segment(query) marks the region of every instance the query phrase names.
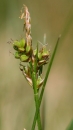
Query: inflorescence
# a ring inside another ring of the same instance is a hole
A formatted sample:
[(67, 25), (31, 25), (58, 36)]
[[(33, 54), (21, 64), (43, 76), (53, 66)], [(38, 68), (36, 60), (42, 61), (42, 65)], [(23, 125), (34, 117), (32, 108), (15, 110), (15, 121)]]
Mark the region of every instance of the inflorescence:
[[(36, 61), (36, 68), (37, 84), (37, 89), (41, 87), (44, 81), (44, 79), (42, 77), (43, 66), (48, 63), (49, 59), (50, 53), (46, 48), (46, 46), (42, 45), (42, 46), (39, 50), (38, 47), (38, 43), (36, 49), (33, 49), (32, 44), (31, 29), (31, 21), (30, 14), (27, 7), (24, 4), (23, 7), (21, 10), (21, 14), (20, 19), (24, 19), (24, 27), (25, 35), (25, 39), (23, 38), (18, 41), (18, 40), (13, 41), (13, 47), (15, 51), (15, 54), (14, 55), (16, 59), (20, 59), (20, 69), (28, 82), (32, 87), (33, 85), (31, 73), (32, 73), (33, 70), (34, 72), (34, 65)], [(30, 65), (32, 62), (32, 71), (31, 70), (31, 65)], [(27, 64), (24, 63), (26, 62)]]

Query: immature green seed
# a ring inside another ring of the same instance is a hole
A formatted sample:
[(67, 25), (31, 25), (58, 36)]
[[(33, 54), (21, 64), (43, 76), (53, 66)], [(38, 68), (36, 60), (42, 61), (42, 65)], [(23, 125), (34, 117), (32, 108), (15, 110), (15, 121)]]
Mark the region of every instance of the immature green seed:
[(21, 55), (20, 59), (23, 63), (24, 62), (28, 61), (29, 57), (30, 56), (25, 55)]
[(48, 57), (49, 56), (49, 52), (47, 51), (42, 53), (42, 57)]
[(18, 41), (14, 41), (13, 46), (14, 50), (16, 47), (18, 49), (20, 46), (20, 42)]
[(42, 55), (39, 51), (38, 55), (38, 59), (41, 60), (42, 56)]
[(37, 84), (38, 88), (42, 85), (44, 80), (39, 76), (38, 75)]
[[(43, 57), (42, 56), (41, 52), (38, 52), (38, 58), (39, 60)], [(37, 49), (36, 48), (33, 52), (33, 53), (35, 57), (37, 53)]]
[(48, 57), (49, 55), (49, 51), (45, 48), (43, 48), (42, 57)]
[(17, 50), (18, 50), (19, 41), (18, 43), (18, 41), (14, 41), (13, 46), (14, 49)]
[(25, 44), (25, 40), (23, 39), (19, 40), (21, 41), (14, 41), (13, 46), (13, 47), (16, 51), (18, 48), (24, 48)]
[(25, 50), (25, 48), (19, 48), (18, 49), (20, 52), (24, 52)]
[(29, 53), (31, 49), (31, 47), (32, 46), (28, 45), (26, 47), (26, 53)]
[(16, 51), (14, 55), (15, 57), (15, 58), (19, 59), (20, 57), (20, 55), (18, 51)]
[(24, 48), (25, 46), (25, 39), (21, 39), (20, 42), (21, 47), (19, 48)]

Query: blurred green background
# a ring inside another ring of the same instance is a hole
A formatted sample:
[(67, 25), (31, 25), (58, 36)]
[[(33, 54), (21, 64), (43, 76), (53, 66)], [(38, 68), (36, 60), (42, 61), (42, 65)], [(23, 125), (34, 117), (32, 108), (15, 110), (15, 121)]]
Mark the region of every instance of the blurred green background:
[[(24, 78), (22, 74), (19, 69), (19, 61), (14, 58), (13, 55), (9, 55), (9, 51), (13, 51), (11, 45), (7, 44), (11, 37), (13, 40), (18, 39), (23, 35), (24, 35), (23, 30), (23, 20), (19, 20), (20, 12), (21, 8), (24, 3), (29, 9), (31, 16), (32, 31), (32, 35), (34, 47), (36, 47), (37, 40), (43, 42), (43, 37), (45, 32), (47, 36), (48, 49), (52, 50), (51, 51), (51, 56), (53, 51), (53, 50), (59, 35), (60, 34), (62, 35), (61, 38), (60, 42), (50, 73), (46, 87), (42, 104), (41, 111), (41, 115), (43, 127), (43, 130), (65, 130), (67, 126), (73, 117), (73, 60), (73, 7), (73, 0), (33, 0), (0, 0), (0, 130), (22, 130), (26, 127), (26, 130), (30, 130), (31, 128), (32, 123), (35, 110), (35, 107), (33, 97), (33, 92)], [(46, 65), (45, 70), (47, 67)]]

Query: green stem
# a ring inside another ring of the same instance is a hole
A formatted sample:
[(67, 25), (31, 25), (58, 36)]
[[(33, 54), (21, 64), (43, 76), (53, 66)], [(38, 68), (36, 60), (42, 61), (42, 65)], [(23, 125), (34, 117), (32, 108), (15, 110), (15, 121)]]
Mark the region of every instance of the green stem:
[[(32, 74), (33, 87), (34, 92), (34, 96), (36, 108), (36, 112), (38, 112), (37, 122), (38, 126), (38, 130), (42, 130), (41, 125), (40, 114), (39, 101), (39, 97), (37, 87), (37, 81), (36, 83), (37, 79), (36, 81), (36, 75), (34, 71)], [(34, 130), (34, 126), (33, 125), (32, 130)]]
[[(37, 75), (36, 75), (36, 70), (38, 70), (36, 69), (37, 68), (38, 45), (37, 45), (37, 55), (36, 55), (36, 60), (34, 61), (34, 63), (32, 64), (32, 62), (30, 62), (30, 67), (31, 67), (31, 76), (32, 76), (32, 82), (33, 82), (34, 99), (35, 99), (36, 113), (38, 111), (38, 116), (37, 116), (37, 125), (38, 125), (38, 130), (42, 130), (42, 127), (41, 127), (41, 119), (40, 120), (39, 95), (38, 95), (38, 92), (39, 92), (37, 88)], [(34, 130), (35, 129), (35, 126), (34, 125), (32, 125), (32, 127), (31, 130)], [(33, 64), (34, 64), (34, 65)], [(34, 124), (34, 123), (33, 124)]]
[(58, 39), (54, 50), (49, 64), (48, 67), (46, 75), (44, 81), (41, 92), (39, 100), (38, 108), (36, 109), (38, 109), (35, 113), (34, 119), (32, 127), (34, 126), (34, 130), (35, 128), (36, 122), (38, 115), (39, 110), (41, 103), (44, 91), (48, 77), (48, 76), (50, 72), (50, 71), (54, 58), (58, 45), (61, 35), (58, 37)]

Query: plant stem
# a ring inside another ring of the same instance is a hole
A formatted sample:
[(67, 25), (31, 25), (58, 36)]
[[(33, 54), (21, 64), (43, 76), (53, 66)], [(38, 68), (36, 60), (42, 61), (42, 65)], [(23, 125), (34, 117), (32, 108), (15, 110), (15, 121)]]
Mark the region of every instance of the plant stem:
[[(38, 130), (42, 130), (41, 125), (40, 114), (39, 101), (39, 97), (37, 87), (37, 81), (36, 83), (37, 79), (36, 81), (36, 75), (34, 71), (32, 74), (33, 87), (34, 95), (34, 96), (36, 108), (36, 112), (38, 112), (37, 122), (38, 124)], [(33, 125), (32, 130), (34, 130), (35, 127)]]
[(34, 119), (32, 127), (34, 126), (34, 130), (35, 128), (36, 122), (38, 115), (39, 110), (41, 103), (44, 91), (48, 77), (48, 76), (50, 72), (51, 67), (54, 59), (55, 55), (58, 45), (61, 35), (58, 37), (58, 39), (56, 43), (55, 48), (52, 55), (50, 62), (48, 66), (47, 72), (45, 77), (44, 81), (41, 92), (38, 105), (37, 111), (35, 113)]
[[(38, 94), (39, 92), (37, 88), (37, 67), (38, 53), (38, 42), (37, 44), (37, 52), (36, 57), (34, 63), (34, 64), (33, 66), (31, 62), (30, 64), (31, 68), (31, 72), (33, 85), (34, 96), (36, 108), (36, 112), (38, 112), (37, 120), (38, 130), (42, 130), (41, 122), (40, 113), (39, 100), (39, 95)], [(35, 129), (35, 125), (32, 125), (32, 126), (31, 130), (34, 130)], [(33, 120), (33, 124), (36, 124), (34, 122), (36, 122), (36, 118), (35, 120)]]

